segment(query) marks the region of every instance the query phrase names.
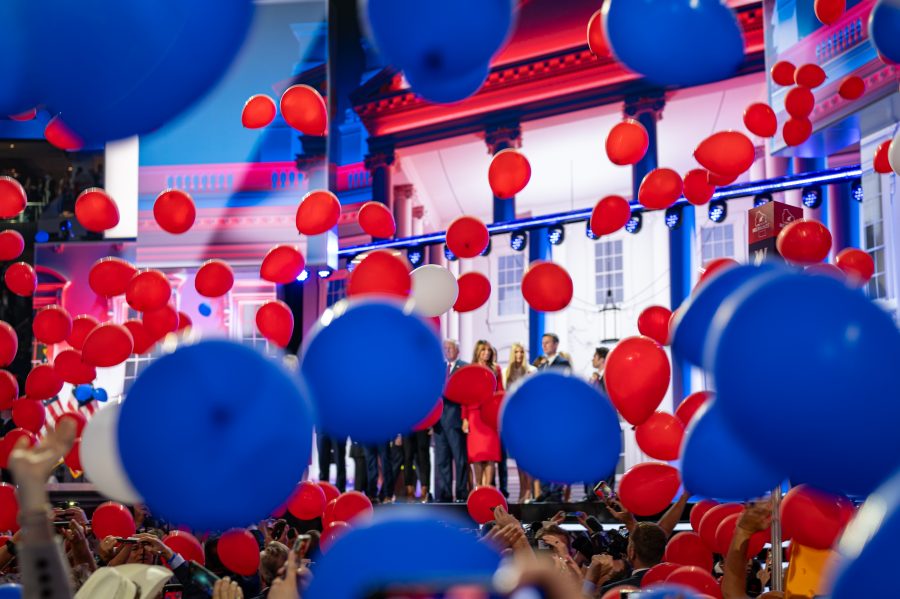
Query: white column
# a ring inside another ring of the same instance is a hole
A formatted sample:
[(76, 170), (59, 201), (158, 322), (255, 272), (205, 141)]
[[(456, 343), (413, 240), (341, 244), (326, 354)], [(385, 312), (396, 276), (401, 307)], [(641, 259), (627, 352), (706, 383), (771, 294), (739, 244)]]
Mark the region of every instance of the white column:
[[(136, 239), (138, 226), (139, 139), (136, 135), (128, 138), (108, 143), (105, 148), (105, 190), (114, 200), (118, 207), (120, 217), (119, 224), (105, 233), (106, 239)], [(160, 192), (164, 190), (154, 190)]]

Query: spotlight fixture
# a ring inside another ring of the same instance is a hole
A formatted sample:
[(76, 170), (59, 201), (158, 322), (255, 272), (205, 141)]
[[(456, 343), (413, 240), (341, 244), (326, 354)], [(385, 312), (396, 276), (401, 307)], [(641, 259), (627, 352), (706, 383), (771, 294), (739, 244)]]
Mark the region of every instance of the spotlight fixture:
[(592, 240), (595, 240), (599, 237), (592, 232), (589, 219), (586, 223), (586, 228), (585, 233), (588, 238)]
[(753, 207), (759, 207), (774, 200), (773, 197), (770, 193), (766, 192), (767, 193), (762, 193), (755, 196), (753, 202)]
[(49, 233), (44, 230), (38, 230), (34, 236), (35, 242), (40, 243), (44, 243), (49, 241), (50, 237)]
[(802, 189), (802, 203), (806, 208), (815, 209), (821, 206), (823, 198), (822, 188), (817, 185), (809, 186)]
[(59, 231), (61, 240), (70, 240), (74, 238), (74, 233), (72, 229), (73, 228), (72, 221), (68, 219), (64, 219), (59, 222)]
[(510, 244), (511, 249), (521, 252), (527, 247), (528, 239), (528, 235), (526, 231), (522, 230), (516, 230), (511, 233)]
[(425, 252), (423, 246), (416, 246), (408, 249), (407, 252), (407, 258), (410, 264), (414, 269), (422, 265), (424, 261), (424, 257)]
[(297, 277), (296, 280), (299, 282), (305, 282), (309, 277), (310, 272), (306, 269), (303, 269)]
[(624, 227), (625, 231), (631, 234), (636, 234), (640, 232), (642, 228), (642, 212), (634, 211), (629, 219), (626, 223)]
[(326, 279), (332, 275), (333, 271), (330, 267), (326, 266), (322, 266), (317, 268), (317, 274), (320, 279)]
[(488, 256), (490, 253), (492, 249), (492, 239), (491, 241), (490, 237), (487, 245), (480, 255), (483, 256)]
[(548, 227), (548, 240), (551, 245), (559, 245), (564, 242), (565, 236), (565, 229), (563, 225), (559, 224)]
[(444, 246), (444, 252), (445, 258), (449, 261), (455, 261), (458, 259), (454, 253), (448, 248), (446, 244)]
[(682, 220), (682, 211), (680, 206), (674, 206), (666, 209), (664, 218), (665, 224), (669, 229), (674, 230), (680, 227)]
[(864, 199), (864, 193), (862, 184), (861, 179), (858, 178), (851, 181), (850, 186), (851, 198), (861, 203)]
[(348, 273), (353, 271), (357, 264), (356, 260), (358, 256), (347, 256), (345, 264), (345, 268)]
[(719, 200), (710, 202), (708, 206), (708, 216), (709, 220), (715, 223), (723, 223), (727, 217), (727, 205), (725, 201)]

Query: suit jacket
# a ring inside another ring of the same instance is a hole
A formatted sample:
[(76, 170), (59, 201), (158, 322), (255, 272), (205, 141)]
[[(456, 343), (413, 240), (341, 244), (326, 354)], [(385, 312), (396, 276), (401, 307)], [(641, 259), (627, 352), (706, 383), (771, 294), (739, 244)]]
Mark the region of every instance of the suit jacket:
[[(439, 423), (440, 429), (462, 429), (462, 406), (443, 397), (443, 411)], [(450, 376), (459, 369), (469, 364), (467, 362), (457, 359), (453, 364), (450, 370)]]
[(643, 569), (634, 573), (629, 577), (625, 579), (611, 582), (603, 586), (600, 591), (601, 598), (606, 593), (616, 587), (621, 586), (632, 586), (640, 588), (642, 580), (648, 569)]
[[(552, 361), (547, 361), (540, 367), (541, 369), (556, 368), (566, 368), (571, 369), (571, 364), (568, 359), (558, 352), (554, 357)], [(546, 355), (545, 358), (546, 361)]]

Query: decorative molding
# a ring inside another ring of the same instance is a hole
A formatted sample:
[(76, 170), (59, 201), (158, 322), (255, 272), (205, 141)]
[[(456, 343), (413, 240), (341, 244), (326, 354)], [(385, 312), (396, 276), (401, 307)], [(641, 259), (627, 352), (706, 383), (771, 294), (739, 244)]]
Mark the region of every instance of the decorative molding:
[(490, 155), (493, 155), (505, 149), (512, 148), (516, 149), (521, 148), (522, 142), (522, 131), (521, 126), (518, 122), (493, 125), (489, 125), (485, 130), (485, 141)]
[(623, 111), (625, 116), (629, 118), (636, 118), (643, 114), (652, 114), (657, 122), (661, 120), (666, 99), (664, 90), (653, 93), (626, 97), (624, 102)]

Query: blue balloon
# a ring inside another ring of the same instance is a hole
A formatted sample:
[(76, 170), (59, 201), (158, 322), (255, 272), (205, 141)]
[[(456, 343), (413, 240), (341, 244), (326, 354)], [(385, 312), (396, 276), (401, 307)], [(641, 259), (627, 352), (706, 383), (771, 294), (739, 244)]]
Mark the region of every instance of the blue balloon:
[(644, 589), (639, 593), (640, 599), (700, 599), (701, 595), (691, 588), (680, 585), (670, 584), (652, 585), (650, 588)]
[(8, 583), (4, 584), (0, 584), (0, 599), (20, 599), (23, 594), (23, 588), (21, 585), (13, 583)]
[(854, 495), (870, 493), (900, 462), (900, 444), (897, 440), (896, 423), (900, 421), (900, 332), (889, 315), (860, 292), (829, 276), (812, 276), (791, 272), (752, 281), (728, 298), (718, 310), (709, 334), (708, 357), (717, 392), (717, 404), (734, 429), (769, 464), (783, 464), (792, 480), (805, 482), (822, 489)]
[(106, 390), (102, 388), (97, 388), (93, 390), (92, 398), (100, 402), (106, 402), (108, 399), (108, 395)]
[[(397, 304), (377, 299), (339, 303), (311, 336), (303, 352), (301, 369), (316, 407), (321, 431), (338, 438), (350, 437), (359, 442), (373, 444), (386, 442), (400, 434), (408, 432), (428, 415), (442, 392), (446, 374), (441, 344), (431, 325), (415, 315), (405, 311)], [(355, 360), (352, 369), (348, 371), (346, 360), (359, 354), (362, 348), (370, 348), (383, 358)]]
[(683, 484), (691, 493), (725, 502), (740, 501), (761, 497), (773, 489), (786, 478), (785, 473), (762, 461), (756, 454), (755, 446), (745, 444), (723, 417), (721, 411), (714, 402), (704, 406), (695, 417), (687, 431), (682, 451), (681, 471)]
[(202, 316), (207, 317), (211, 315), (212, 311), (209, 305), (205, 303), (201, 303), (198, 307), (198, 311)]
[(422, 73), (418, 73), (407, 69), (405, 75), (412, 90), (427, 100), (433, 102), (446, 104), (461, 101), (477, 92), (487, 77), (489, 69), (487, 63), (469, 73), (453, 77), (442, 77), (434, 78)]
[(489, 545), (479, 541), (476, 533), (461, 530), (470, 525), (439, 509), (424, 507), (404, 507), (376, 513), (372, 521), (358, 525), (337, 540), (316, 562), (316, 573), (304, 595), (304, 599), (325, 599), (362, 597), (387, 585), (401, 585), (427, 582), (444, 583), (448, 581), (489, 579), (500, 565), (500, 555)]
[[(541, 480), (563, 483), (604, 479), (614, 472), (621, 450), (621, 430), (616, 412), (608, 398), (583, 380), (555, 372), (544, 371), (527, 379), (508, 393), (500, 407), (500, 433), (507, 450), (521, 468)], [(548, 422), (548, 414), (566, 415), (564, 426), (561, 421)]]
[(34, 87), (35, 75), (30, 67), (28, 48), (29, 34), (34, 34), (25, 25), (20, 17), (29, 0), (4, 0), (0, 5), (0, 55), (17, 58), (4, 61), (3, 74), (3, 82), (0, 86), (0, 115), (6, 116), (21, 113), (39, 105), (39, 97)]
[(93, 398), (94, 392), (92, 385), (88, 384), (81, 384), (74, 387), (73, 394), (79, 402), (84, 402), (88, 401)]
[(870, 15), (868, 24), (870, 38), (881, 56), (894, 63), (900, 63), (900, 3), (896, 0), (879, 0), (874, 7)]
[(691, 86), (720, 80), (732, 76), (742, 64), (744, 57), (744, 44), (741, 28), (733, 11), (720, 0), (608, 0), (604, 15), (604, 31), (615, 57), (628, 68), (661, 85)]
[[(275, 362), (251, 348), (230, 341), (213, 340), (183, 347), (154, 361), (136, 380), (122, 406), (119, 420), (118, 439), (121, 458), (128, 477), (152, 511), (170, 522), (184, 523), (198, 530), (218, 530), (247, 525), (267, 516), (290, 496), (306, 468), (311, 452), (313, 415), (300, 381)], [(148, 436), (156, 438), (158, 442), (148, 442)]]

